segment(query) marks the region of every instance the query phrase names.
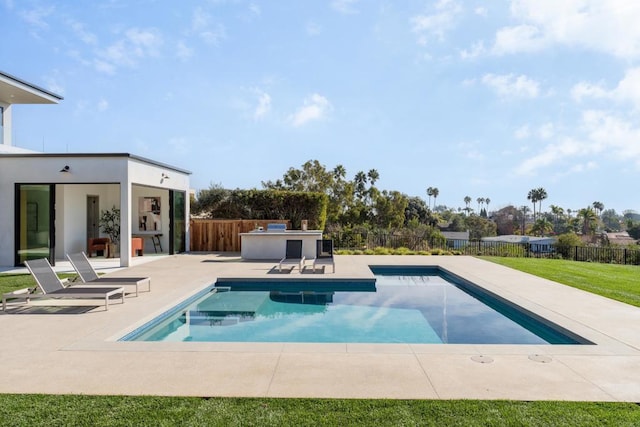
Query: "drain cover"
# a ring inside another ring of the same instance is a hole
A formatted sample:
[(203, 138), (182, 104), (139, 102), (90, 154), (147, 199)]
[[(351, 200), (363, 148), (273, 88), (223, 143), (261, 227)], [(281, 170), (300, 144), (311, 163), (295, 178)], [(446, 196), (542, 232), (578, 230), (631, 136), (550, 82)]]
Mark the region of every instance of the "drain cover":
[(491, 363), (495, 360), (491, 357), (482, 355), (477, 355), (479, 356), (475, 356), (471, 357), (471, 361), (472, 360), (479, 363)]
[(552, 360), (552, 358), (548, 356), (536, 354), (533, 354), (528, 356), (529, 359), (535, 362), (544, 363), (550, 363)]

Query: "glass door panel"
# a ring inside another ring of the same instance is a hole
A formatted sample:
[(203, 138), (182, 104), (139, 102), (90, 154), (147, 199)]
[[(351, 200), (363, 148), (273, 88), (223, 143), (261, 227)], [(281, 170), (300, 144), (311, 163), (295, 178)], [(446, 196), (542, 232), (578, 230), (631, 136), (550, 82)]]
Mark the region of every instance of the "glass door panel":
[(25, 260), (47, 258), (53, 265), (54, 241), (54, 185), (47, 185), (17, 184), (16, 193), (16, 265), (21, 265)]
[(170, 222), (170, 254), (185, 252), (185, 235), (186, 231), (185, 212), (186, 193), (172, 190), (170, 192), (170, 213), (171, 217)]

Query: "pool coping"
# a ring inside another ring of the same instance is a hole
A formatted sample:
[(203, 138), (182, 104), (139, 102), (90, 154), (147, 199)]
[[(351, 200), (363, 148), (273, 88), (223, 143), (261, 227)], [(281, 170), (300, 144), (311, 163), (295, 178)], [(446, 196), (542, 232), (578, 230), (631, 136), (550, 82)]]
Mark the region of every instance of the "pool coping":
[[(152, 276), (153, 291), (111, 306), (108, 312), (95, 311), (79, 315), (0, 314), (0, 338), (3, 345), (0, 361), (9, 371), (0, 378), (0, 392), (187, 395), (192, 396), (416, 398), (439, 399), (462, 398), (542, 400), (640, 401), (640, 309), (471, 257), (401, 256), (336, 256), (336, 274), (329, 273), (312, 275), (319, 278), (372, 278), (368, 265), (381, 264), (408, 265), (437, 265), (592, 341), (598, 345), (480, 345), (458, 344), (309, 344), (287, 343), (152, 343), (115, 341), (129, 330), (144, 323), (182, 299), (208, 286), (218, 277), (231, 276), (266, 277), (272, 273), (273, 262), (244, 262), (224, 254), (188, 254), (161, 259), (114, 274)], [(49, 376), (46, 384), (30, 375), (33, 366)], [(302, 278), (305, 274), (289, 272), (283, 278)]]

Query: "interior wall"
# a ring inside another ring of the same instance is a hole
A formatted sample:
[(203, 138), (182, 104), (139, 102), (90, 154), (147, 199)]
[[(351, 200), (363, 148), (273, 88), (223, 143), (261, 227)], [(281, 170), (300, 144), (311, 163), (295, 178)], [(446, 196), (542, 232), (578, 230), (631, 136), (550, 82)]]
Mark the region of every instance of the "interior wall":
[[(169, 249), (169, 223), (170, 219), (169, 212), (169, 191), (164, 189), (132, 185), (132, 210), (131, 215), (132, 235), (157, 234), (162, 234), (160, 240), (163, 252), (168, 253)], [(160, 197), (160, 230), (140, 230), (139, 225), (139, 201), (140, 197)], [(144, 253), (155, 253), (154, 247), (150, 237), (144, 239)]]
[[(120, 186), (116, 184), (69, 184), (57, 186), (56, 201), (56, 222), (57, 226), (56, 233), (56, 259), (64, 259), (67, 253), (87, 251), (86, 230), (87, 215), (86, 200), (88, 195), (99, 196), (99, 212), (110, 209), (114, 206), (119, 207), (120, 203)], [(101, 237), (107, 237), (104, 233), (100, 232)]]

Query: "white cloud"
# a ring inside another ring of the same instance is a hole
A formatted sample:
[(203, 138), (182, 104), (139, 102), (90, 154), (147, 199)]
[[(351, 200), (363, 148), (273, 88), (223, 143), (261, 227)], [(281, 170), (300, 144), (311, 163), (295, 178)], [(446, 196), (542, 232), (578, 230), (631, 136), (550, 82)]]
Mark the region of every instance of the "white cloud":
[(483, 40), (473, 43), (470, 49), (463, 49), (460, 53), (460, 57), (463, 59), (472, 59), (483, 55), (486, 51)]
[(304, 105), (288, 118), (294, 127), (299, 127), (311, 121), (322, 119), (331, 109), (331, 105), (328, 100), (324, 96), (317, 94), (313, 94), (304, 100)]
[(412, 25), (412, 31), (418, 35), (418, 44), (425, 45), (432, 36), (441, 41), (444, 40), (446, 33), (455, 27), (455, 19), (462, 11), (460, 4), (452, 0), (440, 0), (436, 3), (434, 13), (416, 15), (410, 18), (410, 22)]
[(513, 74), (503, 75), (489, 74), (483, 76), (480, 81), (497, 92), (499, 96), (507, 98), (517, 97), (520, 98), (535, 98), (539, 96), (540, 90), (538, 82), (523, 75), (517, 76)]
[(544, 47), (545, 43), (538, 28), (528, 25), (519, 25), (519, 26), (503, 28), (496, 33), (496, 40), (491, 52), (499, 55), (504, 54), (508, 54), (520, 52), (530, 52), (540, 50)]
[(159, 50), (163, 42), (160, 33), (154, 29), (141, 30), (136, 28), (132, 28), (125, 31), (124, 36), (106, 48), (98, 52), (99, 59), (94, 60), (94, 65), (97, 70), (110, 74), (114, 73), (118, 67), (135, 67), (140, 59), (159, 55)]
[(481, 7), (477, 7), (474, 9), (474, 13), (477, 15), (484, 17), (488, 16), (488, 9), (485, 7), (479, 6)]
[(353, 14), (358, 13), (357, 7), (355, 7), (359, 0), (333, 0), (331, 3), (331, 7), (335, 10), (343, 14)]
[(218, 23), (212, 24), (211, 21), (211, 15), (201, 8), (199, 7), (194, 10), (191, 28), (192, 32), (200, 37), (206, 43), (215, 45), (226, 38), (226, 29), (223, 25)]
[(608, 99), (620, 102), (629, 102), (635, 105), (636, 108), (640, 108), (640, 66), (626, 71), (625, 75), (618, 83), (614, 89), (608, 90), (605, 88), (603, 83), (599, 83), (595, 84), (587, 82), (580, 82), (573, 87), (571, 91), (572, 96), (576, 101), (581, 101), (586, 98), (601, 99)]
[(567, 164), (566, 170), (582, 171), (595, 168), (602, 157), (606, 157), (618, 162), (632, 161), (640, 170), (640, 129), (633, 122), (606, 112), (595, 110), (583, 111), (582, 119), (577, 130), (579, 137), (559, 137), (540, 149), (538, 153), (524, 161), (516, 168), (515, 172), (522, 175), (531, 175), (542, 169), (561, 163)]
[(262, 91), (258, 91), (258, 104), (254, 112), (254, 119), (259, 119), (265, 116), (271, 109), (271, 99), (270, 95)]
[(179, 59), (184, 60), (191, 58), (193, 55), (193, 49), (187, 46), (185, 42), (183, 41), (179, 41), (176, 46), (175, 53), (176, 51), (176, 55)]
[(97, 45), (97, 39), (96, 35), (91, 32), (87, 30), (85, 25), (79, 22), (72, 20), (68, 20), (68, 25), (80, 40), (84, 43), (90, 45)]
[(31, 26), (41, 30), (49, 28), (49, 24), (46, 21), (46, 17), (47, 18), (54, 13), (55, 9), (52, 5), (48, 7), (38, 7), (33, 9), (20, 11), (20, 15), (25, 22)]
[(511, 15), (517, 24), (502, 28), (497, 32), (493, 53), (500, 54), (535, 51), (553, 45), (563, 45), (571, 47), (580, 47), (628, 59), (638, 58), (640, 54), (640, 28), (637, 24), (640, 20), (640, 2), (625, 0), (567, 0), (563, 1), (551, 0), (511, 0)]

